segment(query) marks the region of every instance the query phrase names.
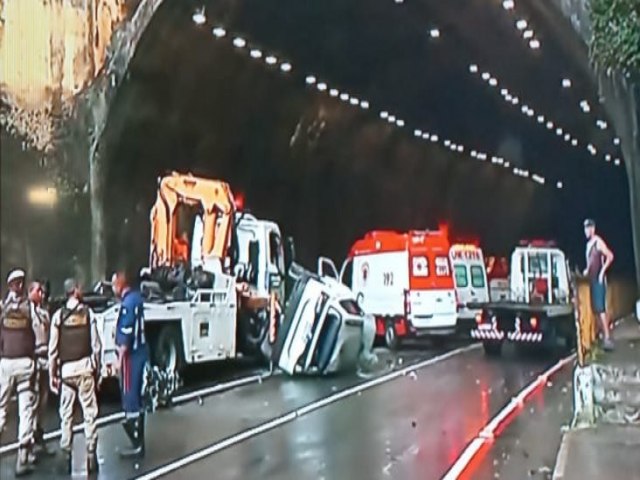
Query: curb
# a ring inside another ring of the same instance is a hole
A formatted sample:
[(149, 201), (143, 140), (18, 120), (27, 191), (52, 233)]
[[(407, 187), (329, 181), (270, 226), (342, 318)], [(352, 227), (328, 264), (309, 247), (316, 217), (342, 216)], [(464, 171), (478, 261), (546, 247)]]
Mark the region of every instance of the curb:
[(554, 468), (552, 476), (552, 480), (563, 480), (565, 474), (566, 468), (566, 464), (568, 456), (570, 443), (570, 437), (573, 431), (569, 430), (563, 434), (559, 450), (558, 451)]

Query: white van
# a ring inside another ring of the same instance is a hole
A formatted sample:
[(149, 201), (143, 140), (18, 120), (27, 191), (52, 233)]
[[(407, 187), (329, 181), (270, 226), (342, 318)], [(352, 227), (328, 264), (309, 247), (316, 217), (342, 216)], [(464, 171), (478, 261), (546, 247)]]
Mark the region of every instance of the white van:
[(472, 310), (467, 305), (471, 303), (486, 303), (490, 301), (486, 269), (482, 251), (478, 246), (469, 244), (455, 244), (450, 247), (449, 256), (453, 269), (458, 308), (458, 318), (457, 325), (459, 331), (467, 331), (474, 327), (476, 315), (480, 313), (479, 309)]

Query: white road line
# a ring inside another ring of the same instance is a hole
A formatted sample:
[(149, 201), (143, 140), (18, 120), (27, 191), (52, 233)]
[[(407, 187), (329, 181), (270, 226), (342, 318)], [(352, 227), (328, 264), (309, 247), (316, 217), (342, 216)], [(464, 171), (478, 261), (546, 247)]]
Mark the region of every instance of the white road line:
[[(198, 397), (206, 396), (253, 383), (259, 383), (273, 376), (278, 375), (277, 372), (273, 374), (259, 374), (241, 378), (227, 382), (218, 384), (174, 397), (173, 404), (182, 404)], [(117, 412), (112, 414), (98, 418), (96, 422), (98, 427), (102, 427), (124, 419), (124, 412)], [(13, 452), (18, 449), (18, 442), (0, 446), (0, 455)], [(47, 441), (59, 438), (62, 430), (58, 429), (53, 431), (45, 433), (43, 438)], [(73, 432), (78, 433), (84, 429), (84, 423), (74, 425)]]
[(441, 480), (454, 480), (459, 478), (478, 453), (485, 442), (491, 442), (495, 435), (496, 430), (516, 409), (520, 408), (524, 405), (525, 401), (537, 388), (546, 386), (548, 379), (563, 367), (574, 360), (576, 354), (574, 353), (559, 361), (540, 375), (532, 382), (524, 388), (502, 409), (498, 413), (478, 434), (465, 449)]
[(293, 421), (307, 414), (343, 399), (382, 384), (406, 375), (410, 372), (424, 368), (465, 352), (479, 348), (481, 344), (475, 344), (459, 348), (438, 356), (406, 367), (341, 391), (275, 418), (250, 429), (241, 432), (158, 468), (136, 478), (140, 480), (152, 480), (163, 476), (229, 447)]
[(563, 480), (565, 471), (567, 459), (569, 451), (569, 437), (572, 433), (570, 431), (563, 434), (561, 443), (556, 459), (556, 461), (553, 473), (552, 480)]

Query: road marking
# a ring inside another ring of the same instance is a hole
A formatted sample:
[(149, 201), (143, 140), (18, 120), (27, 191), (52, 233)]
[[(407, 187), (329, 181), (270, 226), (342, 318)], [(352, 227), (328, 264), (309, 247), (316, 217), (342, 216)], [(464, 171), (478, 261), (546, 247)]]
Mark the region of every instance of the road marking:
[(566, 463), (569, 451), (569, 437), (571, 434), (570, 430), (569, 432), (564, 432), (561, 443), (556, 459), (556, 461), (553, 473), (552, 480), (563, 480), (566, 467)]
[(493, 418), (477, 435), (469, 444), (443, 477), (442, 480), (454, 480), (459, 478), (472, 463), (484, 446), (488, 446), (495, 438), (497, 430), (506, 423), (507, 419), (513, 415), (518, 409), (522, 409), (528, 397), (538, 389), (545, 387), (550, 377), (556, 373), (567, 364), (573, 361), (577, 354), (573, 353), (559, 361), (540, 375), (532, 382), (520, 391), (517, 396), (513, 397), (507, 405), (501, 410)]
[[(195, 398), (210, 395), (242, 386), (248, 385), (254, 383), (259, 383), (273, 376), (278, 375), (278, 371), (272, 374), (259, 374), (241, 378), (227, 382), (214, 385), (190, 392), (174, 397), (173, 403), (177, 405), (186, 403)], [(122, 411), (98, 418), (96, 422), (98, 428), (114, 423), (125, 418)], [(0, 455), (13, 452), (17, 450), (19, 445), (17, 441), (0, 447)], [(53, 440), (61, 437), (61, 430), (58, 429), (53, 431), (45, 433), (43, 437), (45, 441)], [(73, 433), (80, 433), (84, 428), (84, 422), (73, 426)]]
[(479, 348), (480, 344), (476, 343), (468, 346), (459, 348), (427, 360), (416, 363), (346, 389), (274, 418), (255, 427), (243, 431), (155, 469), (137, 478), (137, 480), (151, 480), (161, 477), (197, 461), (256, 436), (291, 422), (314, 411), (374, 387), (406, 375), (411, 372), (430, 366), (460, 354)]

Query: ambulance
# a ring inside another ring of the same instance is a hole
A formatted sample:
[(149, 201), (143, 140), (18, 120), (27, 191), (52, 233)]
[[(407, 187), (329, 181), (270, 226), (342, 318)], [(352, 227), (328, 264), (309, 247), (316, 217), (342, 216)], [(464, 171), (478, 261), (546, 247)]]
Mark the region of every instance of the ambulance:
[(453, 269), (458, 308), (458, 331), (469, 332), (475, 325), (475, 317), (482, 310), (469, 308), (469, 303), (487, 303), (490, 299), (486, 270), (482, 251), (476, 244), (453, 244), (449, 252), (449, 257)]
[(457, 313), (454, 283), (449, 256), (450, 246), (446, 232), (441, 230), (410, 231), (405, 233), (382, 230), (370, 232), (354, 243), (339, 275), (330, 259), (320, 258), (318, 269), (321, 275), (334, 275), (353, 290), (359, 305), (365, 313), (375, 316), (376, 336), (383, 339), (390, 349), (396, 349), (406, 337), (433, 336), (441, 339), (456, 332)]

